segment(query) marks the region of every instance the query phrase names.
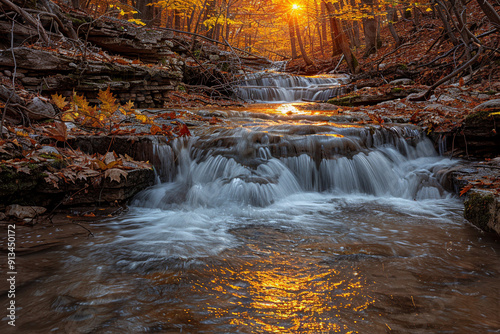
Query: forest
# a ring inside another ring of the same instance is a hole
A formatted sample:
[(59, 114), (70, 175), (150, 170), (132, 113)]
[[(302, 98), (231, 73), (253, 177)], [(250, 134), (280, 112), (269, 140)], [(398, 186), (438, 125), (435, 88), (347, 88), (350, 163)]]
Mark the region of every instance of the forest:
[(500, 89), (500, 0), (433, 0), (429, 1), (347, 0), (0, 0), (0, 265), (9, 285), (0, 289), (0, 303), (8, 306), (0, 327), (3, 333), (140, 333), (145, 332), (248, 333), (482, 333), (500, 329), (498, 290), (500, 217)]

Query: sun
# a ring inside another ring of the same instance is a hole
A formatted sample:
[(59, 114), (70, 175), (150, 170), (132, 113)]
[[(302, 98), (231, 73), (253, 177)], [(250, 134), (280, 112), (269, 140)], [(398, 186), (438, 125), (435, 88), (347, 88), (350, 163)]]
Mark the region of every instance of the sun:
[(295, 10), (299, 8), (299, 5), (295, 4), (293, 4), (292, 6), (292, 10), (293, 9)]

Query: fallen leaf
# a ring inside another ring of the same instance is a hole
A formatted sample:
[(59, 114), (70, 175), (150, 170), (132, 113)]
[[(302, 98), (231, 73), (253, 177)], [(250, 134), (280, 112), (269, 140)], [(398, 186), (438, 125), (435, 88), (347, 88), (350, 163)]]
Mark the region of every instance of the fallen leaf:
[(52, 138), (58, 141), (64, 142), (68, 140), (67, 128), (64, 122), (55, 122), (55, 127), (53, 128), (45, 128), (44, 130), (50, 138)]
[(109, 177), (112, 180), (110, 181), (115, 181), (118, 183), (120, 183), (121, 176), (123, 176), (126, 180), (127, 178), (127, 172), (123, 170), (115, 168), (113, 168), (105, 171), (105, 178)]
[(56, 94), (51, 95), (52, 98), (55, 104), (59, 109), (63, 110), (69, 103), (63, 96), (56, 93)]
[(459, 196), (461, 196), (468, 192), (473, 186), (473, 184), (469, 184), (463, 188), (462, 189), (460, 192)]
[(104, 157), (103, 160), (103, 162), (107, 165), (108, 165), (113, 162), (116, 161), (115, 154), (114, 152), (107, 152)]
[(152, 135), (156, 135), (162, 132), (162, 130), (159, 126), (155, 125), (152, 125), (150, 131)]
[(191, 136), (190, 132), (186, 124), (181, 123), (174, 129), (174, 133), (181, 137), (184, 136)]

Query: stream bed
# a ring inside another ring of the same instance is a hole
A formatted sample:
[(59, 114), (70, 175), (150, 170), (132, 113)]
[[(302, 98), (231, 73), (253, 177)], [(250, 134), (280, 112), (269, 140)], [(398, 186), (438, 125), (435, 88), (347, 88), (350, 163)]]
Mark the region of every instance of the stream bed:
[(313, 117), (295, 112), (292, 106), (275, 105), (259, 111), (226, 111), (225, 123), (193, 131), (193, 137), (154, 149), (165, 168), (175, 169), (174, 175), (164, 175), (163, 181), (137, 195), (125, 214), (93, 224), (94, 237), (46, 250), (32, 257), (32, 261), (53, 260), (52, 271), (18, 288), (16, 302), (19, 307), (16, 328), (6, 328), (2, 320), (3, 333), (498, 333), (500, 329), (500, 249), (498, 241), (468, 224), (463, 217), (463, 202), (443, 188), (438, 171), (458, 163), (437, 154), (432, 144), (419, 129), (410, 125), (365, 126), (325, 121), (324, 116)]

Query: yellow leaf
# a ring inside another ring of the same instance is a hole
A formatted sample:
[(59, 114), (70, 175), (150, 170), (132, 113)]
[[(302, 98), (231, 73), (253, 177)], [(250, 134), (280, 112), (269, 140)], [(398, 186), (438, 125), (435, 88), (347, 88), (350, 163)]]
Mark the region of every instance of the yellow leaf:
[(75, 91), (73, 94), (73, 101), (74, 105), (78, 108), (74, 108), (74, 109), (84, 113), (90, 112), (91, 108), (88, 101), (86, 100), (84, 96), (79, 96)]
[(75, 117), (79, 117), (77, 115), (77, 113), (70, 112), (66, 112), (61, 116), (61, 120), (65, 122), (73, 122), (75, 121)]
[(134, 108), (134, 104), (130, 99), (126, 104), (121, 107), (120, 108), (120, 112), (121, 110), (122, 114), (126, 116), (133, 112)]
[(147, 25), (139, 19), (130, 19), (127, 21), (143, 26)]
[(133, 110), (134, 108), (134, 101), (133, 103), (130, 99), (124, 106), (125, 108), (129, 110)]
[(65, 100), (65, 99), (63, 96), (56, 93), (51, 96), (54, 102), (58, 108), (62, 110), (63, 109), (67, 106), (69, 102)]
[(135, 115), (136, 119), (137, 119), (141, 122), (145, 124), (151, 124), (152, 122), (147, 116), (140, 114), (139, 115)]
[(98, 94), (98, 98), (101, 102), (101, 110), (104, 114), (109, 115), (113, 113), (117, 110), (118, 106), (116, 103), (116, 99), (113, 95), (110, 90), (110, 89), (109, 85), (106, 90), (100, 90)]

